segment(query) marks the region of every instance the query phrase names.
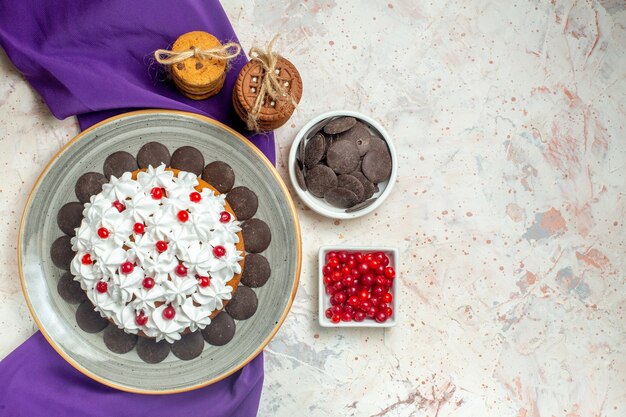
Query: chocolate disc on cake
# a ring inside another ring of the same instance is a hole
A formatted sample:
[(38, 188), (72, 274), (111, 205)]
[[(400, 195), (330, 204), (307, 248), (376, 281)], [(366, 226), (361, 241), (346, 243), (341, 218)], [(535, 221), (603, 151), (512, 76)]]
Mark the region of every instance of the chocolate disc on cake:
[(143, 337), (139, 337), (136, 346), (136, 350), (139, 357), (145, 362), (153, 364), (161, 362), (169, 355), (171, 348), (169, 343), (164, 340), (157, 342), (153, 339)]
[(226, 200), (229, 204), (237, 217), (237, 219), (242, 220), (250, 219), (256, 213), (258, 206), (258, 199), (256, 194), (248, 188), (243, 186), (232, 188), (232, 190), (227, 194)]
[(71, 236), (75, 236), (75, 229), (79, 227), (82, 220), (82, 213), (84, 208), (83, 204), (76, 202), (71, 202), (66, 204), (60, 208), (57, 214), (57, 223), (59, 227), (66, 235)]
[(102, 186), (107, 182), (107, 178), (103, 174), (95, 172), (87, 172), (79, 177), (75, 185), (75, 193), (79, 201), (84, 204), (84, 203), (89, 202), (91, 196), (100, 193), (102, 190)]
[(137, 343), (138, 336), (134, 334), (130, 334), (110, 323), (103, 333), (103, 340), (108, 349), (115, 353), (122, 354), (129, 352), (134, 348)]
[(185, 360), (190, 360), (196, 358), (201, 354), (204, 347), (204, 342), (203, 337), (200, 331), (196, 331), (182, 336), (181, 339), (174, 342), (171, 347), (172, 353), (180, 359)]
[(161, 165), (162, 163), (169, 167), (170, 163), (170, 152), (166, 146), (158, 142), (149, 142), (142, 146), (138, 152), (137, 157), (137, 162), (139, 167), (144, 169), (151, 165), (154, 167)]
[(200, 176), (204, 168), (204, 158), (201, 152), (196, 148), (189, 146), (179, 147), (172, 155), (171, 160), (171, 167), (180, 170), (194, 173), (195, 175)]
[(335, 141), (327, 152), (326, 159), (327, 164), (335, 173), (340, 174), (348, 173), (353, 171), (359, 166), (360, 156), (357, 146), (353, 141)]
[(233, 187), (235, 180), (235, 175), (233, 169), (226, 163), (222, 161), (215, 161), (207, 164), (202, 173), (202, 179), (209, 183), (221, 193), (228, 193)]
[(131, 172), (138, 169), (137, 161), (134, 156), (127, 152), (123, 151), (118, 151), (108, 156), (104, 162), (103, 171), (106, 178), (108, 179), (112, 176), (119, 178), (125, 172)]
[(258, 301), (256, 294), (253, 290), (245, 286), (240, 286), (235, 293), (231, 301), (227, 304), (226, 309), (229, 314), (236, 320), (245, 320), (251, 317), (256, 312)]
[(102, 317), (94, 308), (93, 304), (88, 300), (80, 304), (76, 312), (75, 318), (79, 327), (84, 331), (88, 333), (96, 333), (101, 331), (109, 324), (108, 320)]
[(263, 286), (267, 281), (271, 274), (271, 268), (267, 259), (262, 255), (254, 253), (250, 253), (246, 255), (244, 262), (244, 268), (241, 279), (241, 283), (249, 287), (253, 287), (254, 288)]
[(60, 279), (57, 285), (57, 290), (60, 296), (67, 302), (71, 304), (77, 304), (82, 302), (86, 300), (87, 298), (86, 294), (81, 287), (79, 283), (73, 279), (73, 275), (69, 272), (65, 272)]
[(337, 176), (332, 169), (324, 165), (318, 165), (306, 172), (306, 184), (309, 192), (316, 196), (322, 198), (327, 189), (333, 188), (337, 186)]
[(353, 206), (359, 201), (357, 195), (351, 191), (346, 188), (341, 187), (337, 187), (327, 191), (324, 195), (325, 200), (330, 204), (336, 207), (344, 208), (348, 208)]
[(50, 251), (50, 255), (54, 265), (61, 269), (68, 270), (70, 269), (70, 265), (75, 255), (72, 249), (71, 241), (70, 237), (65, 235), (58, 238), (52, 243)]
[(338, 175), (338, 187), (342, 187), (347, 189), (353, 192), (357, 197), (358, 201), (362, 201), (365, 195), (365, 191), (363, 186), (361, 182), (355, 177), (348, 174)]
[(339, 117), (331, 121), (325, 125), (323, 129), (325, 133), (330, 134), (338, 134), (348, 130), (352, 128), (357, 122), (355, 118), (347, 116)]
[(311, 168), (316, 165), (321, 161), (324, 156), (325, 152), (325, 140), (324, 136), (320, 132), (308, 140), (305, 147), (304, 163), (307, 168)]
[(210, 344), (214, 346), (222, 346), (228, 343), (234, 336), (236, 328), (234, 320), (228, 313), (223, 311), (214, 318), (209, 325), (202, 330), (202, 334), (205, 340)]
[(252, 253), (259, 253), (264, 251), (269, 245), (271, 241), (271, 232), (269, 226), (264, 221), (254, 218), (246, 221), (241, 225), (243, 238), (245, 245), (246, 251)]
[(373, 150), (368, 152), (363, 159), (362, 170), (363, 174), (367, 177), (367, 179), (374, 183), (378, 183), (384, 181), (389, 178), (392, 168), (392, 164), (391, 157), (388, 151)]

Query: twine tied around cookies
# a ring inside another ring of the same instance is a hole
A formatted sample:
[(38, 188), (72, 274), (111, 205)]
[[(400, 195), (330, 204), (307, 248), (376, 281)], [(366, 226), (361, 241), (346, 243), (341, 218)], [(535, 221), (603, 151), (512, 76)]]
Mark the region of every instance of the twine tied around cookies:
[(251, 48), (249, 55), (251, 61), (257, 61), (262, 65), (263, 73), (261, 76), (260, 85), (254, 105), (247, 116), (246, 125), (249, 130), (258, 131), (258, 117), (266, 97), (275, 101), (284, 100), (288, 100), (295, 109), (297, 102), (281, 82), (276, 71), (276, 65), (278, 60), (281, 56), (273, 51), (274, 44), (280, 35), (276, 34), (268, 44), (265, 50), (257, 47)]
[(161, 64), (166, 65), (172, 65), (193, 57), (196, 57), (200, 59), (208, 59), (229, 60), (238, 56), (241, 50), (240, 45), (234, 42), (230, 42), (218, 47), (207, 49), (202, 49), (195, 47), (179, 52), (163, 49), (159, 49), (154, 52), (155, 60)]

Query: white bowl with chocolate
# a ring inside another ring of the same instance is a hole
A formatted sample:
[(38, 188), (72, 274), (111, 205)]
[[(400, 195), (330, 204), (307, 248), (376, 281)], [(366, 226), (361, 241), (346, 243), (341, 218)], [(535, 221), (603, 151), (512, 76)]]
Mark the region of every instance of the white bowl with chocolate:
[(397, 158), (395, 148), (387, 132), (378, 122), (363, 114), (352, 111), (340, 110), (322, 114), (309, 121), (299, 132), (293, 142), (289, 156), (289, 175), (295, 191), (305, 204), (318, 213), (327, 217), (339, 219), (350, 219), (360, 217), (375, 211), (390, 194), (397, 176)]

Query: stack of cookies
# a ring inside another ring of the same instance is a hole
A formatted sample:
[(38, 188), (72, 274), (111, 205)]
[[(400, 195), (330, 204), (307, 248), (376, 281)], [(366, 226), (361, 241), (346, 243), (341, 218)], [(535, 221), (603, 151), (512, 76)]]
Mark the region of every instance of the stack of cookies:
[[(227, 65), (227, 60), (223, 59), (209, 58), (204, 58), (200, 56), (193, 56), (181, 62), (176, 63), (171, 66), (171, 75), (174, 83), (184, 96), (196, 100), (203, 100), (217, 94), (222, 89), (226, 75)], [(182, 35), (176, 40), (172, 48), (172, 52), (182, 52), (196, 48), (200, 50), (208, 50), (222, 47), (221, 42), (211, 34), (200, 31), (193, 31)]]
[(294, 112), (296, 104), (300, 101), (303, 89), (302, 80), (299, 73), (293, 64), (282, 57), (278, 57), (274, 70), (274, 75), (286, 94), (279, 97), (273, 98), (265, 94), (259, 111), (254, 114), (250, 114), (254, 109), (257, 98), (262, 91), (263, 79), (266, 75), (261, 64), (258, 60), (253, 60), (244, 66), (240, 72), (233, 91), (233, 105), (240, 118), (245, 122), (249, 130), (264, 131), (272, 130), (284, 125)]

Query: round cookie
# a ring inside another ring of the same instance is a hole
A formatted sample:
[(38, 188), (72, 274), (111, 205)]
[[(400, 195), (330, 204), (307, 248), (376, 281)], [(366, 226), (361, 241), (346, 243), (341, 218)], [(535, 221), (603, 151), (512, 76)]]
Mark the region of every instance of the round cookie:
[(340, 174), (348, 173), (353, 171), (359, 166), (360, 156), (357, 146), (353, 141), (336, 141), (331, 145), (326, 157), (327, 164), (335, 173)]
[(109, 179), (113, 176), (120, 178), (123, 173), (137, 170), (138, 168), (137, 162), (134, 156), (127, 152), (123, 151), (118, 151), (106, 157), (103, 167), (103, 172), (106, 178)]
[[(204, 87), (218, 80), (224, 73), (226, 69), (226, 61), (221, 59), (204, 59), (194, 56), (171, 66), (172, 75), (185, 84), (191, 87)], [(172, 47), (172, 51), (177, 52), (182, 52), (191, 49), (195, 47), (201, 49), (211, 49), (223, 46), (216, 37), (206, 32), (200, 31), (193, 31), (181, 35), (175, 42)]]
[(332, 169), (324, 165), (318, 165), (306, 172), (306, 185), (309, 191), (314, 195), (321, 198), (327, 189), (333, 188), (337, 186), (337, 176)]
[(75, 229), (79, 227), (81, 223), (83, 215), (82, 214), (84, 208), (83, 204), (76, 202), (71, 202), (66, 204), (60, 208), (57, 214), (57, 223), (59, 227), (66, 235), (71, 236), (75, 236)]
[(226, 307), (227, 312), (236, 320), (245, 320), (250, 318), (256, 311), (258, 304), (257, 296), (253, 290), (245, 286), (240, 286)]
[(156, 342), (155, 339), (139, 337), (136, 346), (136, 350), (138, 355), (144, 362), (154, 364), (163, 361), (169, 354), (171, 349), (170, 345), (167, 341), (163, 340)]
[(324, 126), (323, 131), (328, 134), (338, 134), (346, 131), (352, 128), (356, 124), (357, 120), (355, 118), (348, 116), (343, 117), (339, 117), (331, 121)]
[(362, 167), (362, 171), (366, 178), (373, 183), (378, 183), (384, 181), (389, 178), (392, 168), (392, 164), (391, 157), (388, 151), (373, 150), (368, 152), (363, 159)]
[(144, 169), (150, 166), (157, 167), (163, 163), (167, 166), (169, 166), (171, 157), (168, 148), (164, 145), (158, 142), (149, 142), (141, 147), (137, 154), (137, 163), (140, 168)]
[(53, 242), (51, 246), (50, 253), (51, 258), (54, 265), (61, 269), (69, 270), (71, 262), (75, 255), (72, 249), (71, 240), (69, 236), (65, 235), (58, 238)]
[(75, 316), (78, 326), (84, 331), (88, 333), (97, 333), (101, 331), (109, 324), (108, 320), (100, 316), (100, 315), (94, 308), (93, 304), (88, 300), (80, 304), (76, 312)]
[(358, 201), (357, 195), (348, 189), (341, 187), (337, 187), (327, 191), (324, 195), (324, 199), (330, 204), (336, 207), (344, 208), (348, 208), (354, 206)]
[(342, 187), (347, 189), (353, 192), (357, 197), (358, 201), (363, 201), (365, 194), (365, 190), (363, 184), (355, 177), (351, 175), (347, 174), (343, 174), (338, 176), (338, 187)]
[(240, 282), (246, 286), (254, 288), (263, 286), (269, 278), (271, 274), (271, 268), (267, 259), (262, 255), (254, 253), (250, 253), (246, 255), (244, 262), (244, 268)]
[(202, 334), (205, 340), (210, 344), (214, 346), (222, 346), (228, 343), (235, 336), (236, 325), (232, 317), (227, 312), (223, 311), (212, 319), (211, 323), (202, 330)]
[(242, 233), (246, 251), (250, 253), (259, 253), (264, 251), (268, 247), (271, 242), (271, 232), (269, 226), (264, 221), (254, 218), (245, 221), (241, 226), (241, 234)]
[(90, 201), (90, 197), (101, 192), (102, 190), (102, 186), (107, 182), (107, 178), (103, 174), (95, 172), (87, 172), (79, 177), (75, 185), (75, 193), (79, 201), (83, 204)]
[(227, 195), (226, 200), (231, 207), (237, 217), (238, 220), (246, 220), (251, 218), (256, 213), (258, 206), (258, 199), (256, 194), (248, 188), (244, 186), (240, 186), (232, 189)]
[(207, 164), (202, 173), (202, 179), (207, 182), (215, 188), (221, 193), (228, 193), (233, 187), (235, 180), (235, 174), (232, 168), (226, 163), (222, 161), (215, 161)]
[(137, 335), (127, 333), (123, 330), (112, 324), (109, 324), (103, 332), (103, 340), (108, 349), (115, 353), (122, 354), (129, 352), (134, 348), (137, 343), (138, 337)]
[(196, 148), (189, 146), (184, 146), (177, 149), (171, 156), (171, 167), (180, 170), (194, 173), (198, 176), (201, 176), (204, 166), (204, 158), (201, 152)]
[(307, 168), (311, 168), (320, 162), (324, 156), (325, 152), (325, 139), (322, 134), (318, 133), (308, 140), (305, 147), (304, 158), (304, 164)]
[(73, 279), (73, 275), (69, 272), (65, 272), (60, 279), (57, 284), (57, 290), (62, 299), (71, 304), (77, 304), (82, 302), (87, 299), (86, 293), (82, 289), (79, 282), (78, 282)]
[(185, 360), (191, 360), (197, 357), (202, 353), (204, 346), (204, 342), (203, 337), (200, 331), (196, 331), (182, 336), (181, 339), (174, 342), (171, 347), (172, 353), (180, 359)]

